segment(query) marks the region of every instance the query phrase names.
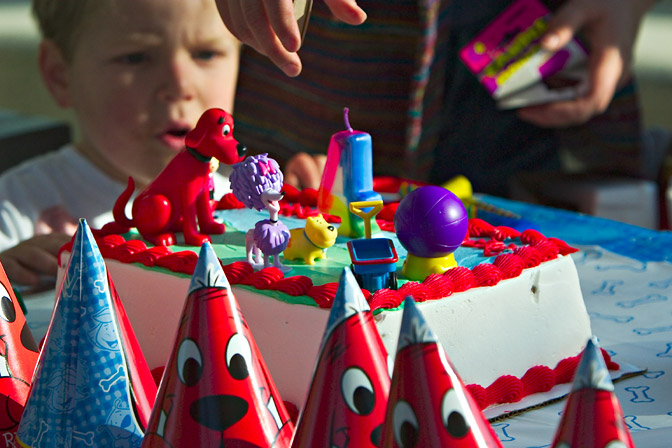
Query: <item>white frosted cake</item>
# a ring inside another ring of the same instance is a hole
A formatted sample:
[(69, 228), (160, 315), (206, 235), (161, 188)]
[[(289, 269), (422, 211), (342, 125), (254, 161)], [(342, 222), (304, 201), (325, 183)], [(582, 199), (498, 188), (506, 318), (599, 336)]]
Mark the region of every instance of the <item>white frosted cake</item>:
[[(557, 383), (570, 381), (579, 355), (591, 335), (590, 323), (582, 297), (575, 265), (569, 253), (575, 251), (561, 241), (547, 238), (535, 231), (517, 232), (507, 227), (493, 227), (480, 220), (470, 220), (468, 238), (454, 254), (459, 266), (442, 275), (433, 274), (422, 282), (406, 282), (400, 277), (398, 291), (386, 289), (367, 296), (380, 333), (389, 353), (394, 354), (402, 315), (400, 304), (405, 296), (413, 295), (427, 320), (440, 339), (455, 367), (482, 408), (498, 403), (516, 401), (531, 393), (548, 390)], [(255, 272), (245, 261), (244, 232), (266, 215), (247, 209), (218, 211), (227, 228), (225, 235), (213, 236), (213, 243), (241, 308), (283, 399), (301, 406), (305, 398), (340, 273), (350, 262), (345, 239), (341, 238), (327, 251), (327, 259), (317, 261), (311, 266), (299, 261), (283, 261), (292, 270), (285, 274), (274, 267)], [(199, 248), (179, 246), (150, 247), (130, 236), (98, 235), (98, 243), (115, 286), (122, 300), (150, 368), (163, 367), (173, 346), (175, 333)], [(399, 255), (398, 272), (406, 254), (393, 233), (383, 232), (378, 235), (392, 239)], [(290, 229), (304, 226), (305, 220), (286, 216), (282, 220)], [(60, 266), (66, 266), (69, 254), (66, 247), (61, 253)], [(294, 206), (301, 216), (307, 209)]]

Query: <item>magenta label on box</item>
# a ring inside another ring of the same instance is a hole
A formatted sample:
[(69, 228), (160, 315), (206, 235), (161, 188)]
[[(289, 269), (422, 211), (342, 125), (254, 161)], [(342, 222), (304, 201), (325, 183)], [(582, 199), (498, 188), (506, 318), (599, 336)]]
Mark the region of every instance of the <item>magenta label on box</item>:
[[(539, 49), (539, 40), (546, 30), (550, 11), (542, 4), (536, 0), (518, 0), (505, 10), (474, 39), (460, 51), (460, 57), (469, 69), (475, 74), (490, 93), (494, 94), (506, 80), (533, 56)], [(558, 59), (552, 57), (544, 61), (543, 69), (543, 78), (563, 68), (567, 58), (562, 56)], [(542, 77), (542, 73), (537, 70), (536, 74), (530, 76), (530, 84), (537, 81)]]

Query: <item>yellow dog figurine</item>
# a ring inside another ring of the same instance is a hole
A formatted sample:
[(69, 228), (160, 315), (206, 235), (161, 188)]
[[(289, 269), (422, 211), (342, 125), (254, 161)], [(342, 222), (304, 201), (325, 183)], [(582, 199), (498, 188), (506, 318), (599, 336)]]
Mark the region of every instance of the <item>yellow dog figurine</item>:
[(334, 245), (338, 232), (335, 226), (327, 222), (321, 214), (316, 216), (307, 218), (305, 228), (290, 229), (290, 240), (283, 254), (284, 258), (287, 260), (303, 259), (305, 264), (314, 265), (316, 259), (322, 259), (326, 258), (326, 249)]

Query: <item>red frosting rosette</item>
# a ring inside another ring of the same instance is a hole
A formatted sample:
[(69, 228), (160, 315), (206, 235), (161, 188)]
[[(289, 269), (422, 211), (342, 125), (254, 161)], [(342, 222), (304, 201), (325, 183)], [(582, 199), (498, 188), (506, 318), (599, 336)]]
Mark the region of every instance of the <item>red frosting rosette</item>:
[(249, 263), (242, 261), (237, 261), (230, 264), (223, 266), (223, 269), (225, 274), (229, 280), (230, 284), (241, 284), (246, 278), (254, 273), (254, 269)]
[(476, 284), (473, 272), (467, 268), (458, 266), (450, 269), (446, 271), (443, 275), (447, 277), (452, 283), (454, 287), (454, 292), (460, 292), (465, 291), (471, 288)]
[(525, 266), (523, 260), (517, 255), (510, 253), (505, 253), (497, 256), (493, 263), (502, 273), (505, 279), (514, 278), (520, 275)]
[(315, 285), (311, 287), (306, 295), (312, 298), (317, 303), (319, 307), (324, 308), (330, 308), (335, 296), (338, 286), (338, 282), (334, 282), (321, 285)]
[(179, 251), (167, 255), (156, 260), (155, 265), (161, 267), (171, 270), (172, 271), (192, 275), (198, 258), (198, 255), (190, 251)]
[(309, 277), (305, 276), (295, 276), (291, 277), (285, 278), (275, 283), (273, 289), (278, 291), (283, 292), (289, 295), (294, 296), (306, 295), (307, 293), (313, 285), (312, 281)]
[(397, 292), (399, 291), (388, 289), (381, 289), (373, 293), (369, 301), (369, 305), (371, 310), (382, 309), (391, 309), (399, 307), (404, 298)]

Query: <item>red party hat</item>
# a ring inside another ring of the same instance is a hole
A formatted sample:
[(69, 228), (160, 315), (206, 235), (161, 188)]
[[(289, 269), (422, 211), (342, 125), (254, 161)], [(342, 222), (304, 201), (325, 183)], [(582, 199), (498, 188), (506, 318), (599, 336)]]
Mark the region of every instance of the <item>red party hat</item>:
[(137, 413), (143, 428), (147, 427), (157, 392), (156, 384), (141, 349), (131, 325), (130, 321), (111, 279), (108, 272), (109, 288), (112, 302), (117, 318), (120, 332), (119, 336), (125, 349), (128, 362), (127, 366), (131, 382), (131, 389), (133, 393), (135, 401)]
[(210, 244), (205, 242), (201, 249), (177, 331), (176, 340), (164, 373), (142, 447), (193, 447), (210, 446), (261, 447), (288, 447), (293, 433), (293, 425), (242, 314), (221, 266)]
[(592, 338), (588, 341), (576, 371), (572, 388), (567, 400), (561, 421), (555, 435), (552, 447), (566, 446), (571, 447), (598, 447), (617, 446), (625, 448), (634, 448), (634, 444), (625, 423), (622, 409), (614, 392), (614, 388), (596, 339)]
[(335, 446), (378, 447), (388, 396), (390, 381), (388, 357), (375, 325), (367, 303), (350, 269), (345, 268), (340, 280), (339, 286), (332, 308), (308, 396), (300, 415), (292, 445), (293, 447), (330, 448)]
[(404, 309), (383, 433), (383, 447), (396, 448), (409, 446), (426, 447), (446, 446), (464, 448), (489, 448), (502, 446), (490, 426), (449, 361), (440, 343), (417, 308), (413, 299), (409, 296), (404, 302)]
[(21, 308), (1, 263), (0, 266), (0, 447), (6, 447), (15, 446), (14, 439), (30, 388), (34, 369), (38, 358), (38, 349)]

